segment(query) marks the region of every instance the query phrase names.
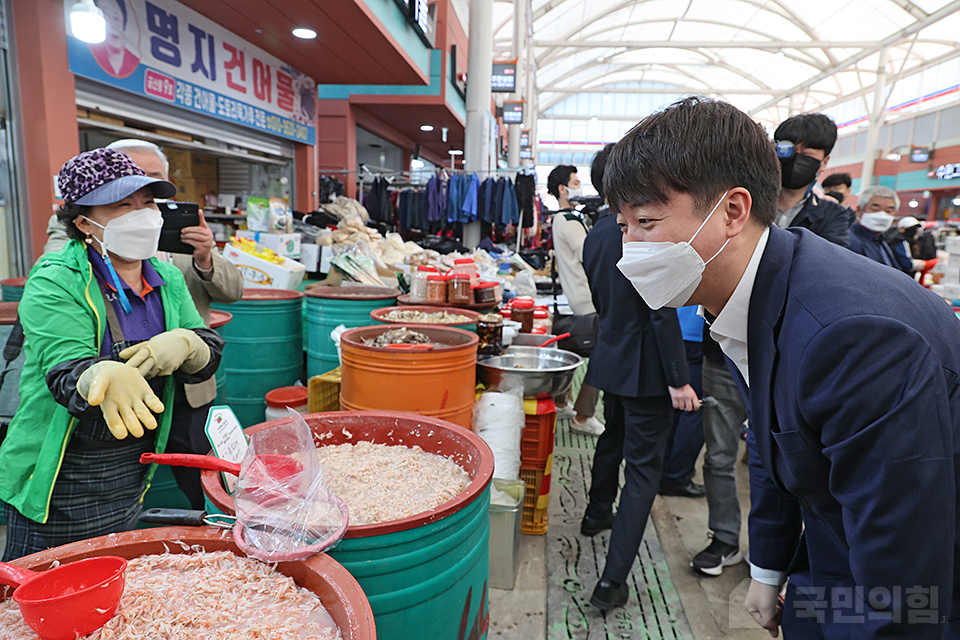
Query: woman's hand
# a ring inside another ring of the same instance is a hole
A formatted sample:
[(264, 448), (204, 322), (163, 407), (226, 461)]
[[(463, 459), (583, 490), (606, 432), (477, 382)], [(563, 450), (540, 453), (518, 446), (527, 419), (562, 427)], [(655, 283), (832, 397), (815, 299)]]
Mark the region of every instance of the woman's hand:
[(685, 411), (696, 411), (700, 409), (700, 403), (697, 394), (689, 383), (680, 388), (668, 387), (674, 409)]
[(780, 596), (780, 590), (778, 586), (765, 584), (752, 579), (745, 600), (745, 608), (760, 626), (768, 631), (771, 637), (776, 638), (779, 633), (779, 625), (783, 602)]
[(144, 378), (136, 368), (114, 361), (106, 360), (95, 363), (78, 378), (77, 391), (91, 406), (99, 406), (109, 429), (116, 439), (125, 439), (128, 433), (138, 438), (143, 436), (144, 428), (156, 430), (157, 422), (153, 413), (163, 413), (164, 405), (154, 393)]
[(169, 375), (181, 368), (187, 373), (194, 373), (202, 369), (210, 360), (210, 351), (208, 345), (194, 332), (186, 329), (178, 328), (158, 334), (149, 340), (129, 347), (120, 352), (119, 356), (127, 361), (127, 365), (135, 367), (145, 379)]

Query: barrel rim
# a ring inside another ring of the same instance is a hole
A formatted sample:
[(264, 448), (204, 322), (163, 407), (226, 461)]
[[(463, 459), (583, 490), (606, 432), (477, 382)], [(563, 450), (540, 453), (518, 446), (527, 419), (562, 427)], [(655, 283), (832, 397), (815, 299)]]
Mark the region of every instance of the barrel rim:
[[(469, 484), (460, 494), (435, 508), (406, 518), (375, 524), (348, 526), (345, 538), (360, 538), (399, 532), (419, 527), (444, 518), (458, 511), (480, 497), (492, 480), (494, 469), (494, 459), (492, 451), (487, 443), (471, 431), (445, 420), (409, 413), (381, 411), (339, 412), (304, 413), (303, 418), (308, 422), (322, 420), (338, 421), (366, 419), (373, 422), (378, 419), (394, 421), (390, 431), (401, 429), (401, 420), (434, 429), (442, 429), (448, 434), (458, 437), (472, 445), (478, 459), (478, 464)], [(234, 514), (233, 500), (225, 491), (220, 481), (220, 472), (203, 470), (200, 474), (204, 493), (217, 508), (228, 514)], [(244, 431), (248, 436), (259, 431), (288, 422), (292, 418), (280, 418), (248, 427)], [(345, 441), (331, 441), (331, 444), (341, 444), (353, 440), (353, 434), (344, 433), (344, 429), (352, 428), (357, 429), (355, 425), (351, 427), (346, 426), (323, 433), (338, 433), (347, 437)]]
[(389, 287), (363, 286), (329, 287), (323, 286), (313, 288), (304, 292), (307, 297), (314, 298), (349, 301), (354, 300), (368, 300), (395, 299), (402, 294), (398, 289)]
[(233, 313), (215, 309), (210, 309), (210, 326), (212, 329), (216, 329), (229, 323), (233, 318)]
[[(349, 329), (341, 335), (341, 346), (347, 345), (361, 350), (402, 355), (416, 354), (422, 357), (431, 353), (449, 353), (454, 350), (478, 348), (479, 338), (476, 333), (457, 328), (455, 326), (431, 324), (397, 323), (364, 326)], [(452, 344), (447, 348), (439, 351), (429, 352), (425, 351), (405, 353), (386, 347), (377, 347), (365, 345), (354, 337), (365, 331), (376, 330), (381, 333), (402, 327), (410, 327), (441, 343), (445, 333), (467, 340), (459, 344)]]
[(7, 301), (3, 302), (0, 302), (0, 325), (12, 325), (16, 323), (18, 316), (18, 311), (19, 301)]
[(304, 297), (303, 292), (285, 289), (249, 288), (245, 288), (243, 296), (241, 300), (244, 302), (251, 302), (270, 301), (299, 299)]
[[(379, 308), (371, 311), (369, 316), (375, 321), (393, 325), (404, 324), (421, 326), (432, 326), (456, 328), (476, 324), (481, 313), (469, 309), (459, 308), (443, 307), (427, 305), (397, 305), (395, 306)], [(404, 321), (398, 321), (387, 319), (382, 317), (395, 310), (412, 311), (421, 311), (425, 313), (438, 313), (443, 312), (462, 315), (471, 319), (467, 322), (453, 323), (420, 323)]]
[(0, 280), (0, 285), (4, 286), (13, 287), (24, 287), (28, 277), (23, 276), (21, 277), (13, 277), (7, 278)]

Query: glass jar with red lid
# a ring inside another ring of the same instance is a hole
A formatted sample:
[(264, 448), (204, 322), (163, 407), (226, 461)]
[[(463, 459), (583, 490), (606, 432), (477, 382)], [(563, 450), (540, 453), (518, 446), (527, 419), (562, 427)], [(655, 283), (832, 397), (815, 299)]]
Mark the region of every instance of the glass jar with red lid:
[(532, 298), (524, 298), (518, 297), (513, 300), (511, 308), (511, 320), (521, 323), (520, 333), (530, 333), (533, 327), (534, 315), (534, 302)]

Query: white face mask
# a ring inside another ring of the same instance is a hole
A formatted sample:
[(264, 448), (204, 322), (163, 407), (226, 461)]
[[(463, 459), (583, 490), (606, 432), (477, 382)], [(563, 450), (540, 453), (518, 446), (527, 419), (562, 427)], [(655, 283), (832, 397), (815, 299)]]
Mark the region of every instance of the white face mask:
[(693, 247), (692, 243), (726, 196), (726, 191), (688, 242), (628, 242), (624, 244), (622, 258), (617, 264), (621, 272), (629, 279), (648, 307), (655, 310), (664, 307), (676, 308), (685, 306), (701, 282), (701, 275), (706, 265), (720, 254), (730, 240), (730, 237), (713, 256), (705, 262)]
[(864, 227), (874, 232), (881, 233), (885, 232), (891, 227), (894, 220), (894, 216), (883, 212), (871, 212), (867, 213), (863, 213), (861, 217), (860, 224)]
[(565, 187), (567, 191), (567, 199), (576, 198), (582, 197), (583, 193), (582, 188), (578, 188), (574, 189), (573, 188)]
[(143, 208), (125, 214), (119, 217), (112, 219), (104, 226), (88, 218), (89, 222), (103, 229), (102, 250), (107, 251), (127, 260), (133, 261), (149, 259), (156, 254), (163, 222), (162, 214), (157, 210), (150, 208)]

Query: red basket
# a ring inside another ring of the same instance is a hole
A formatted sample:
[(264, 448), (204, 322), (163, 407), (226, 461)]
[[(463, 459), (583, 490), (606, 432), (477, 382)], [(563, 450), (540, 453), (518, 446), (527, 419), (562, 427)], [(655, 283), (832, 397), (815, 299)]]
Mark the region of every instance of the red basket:
[(521, 465), (535, 467), (543, 467), (546, 463), (547, 459), (553, 451), (555, 433), (556, 411), (545, 414), (525, 416), (525, 425), (522, 433), (520, 449), (521, 455)]

